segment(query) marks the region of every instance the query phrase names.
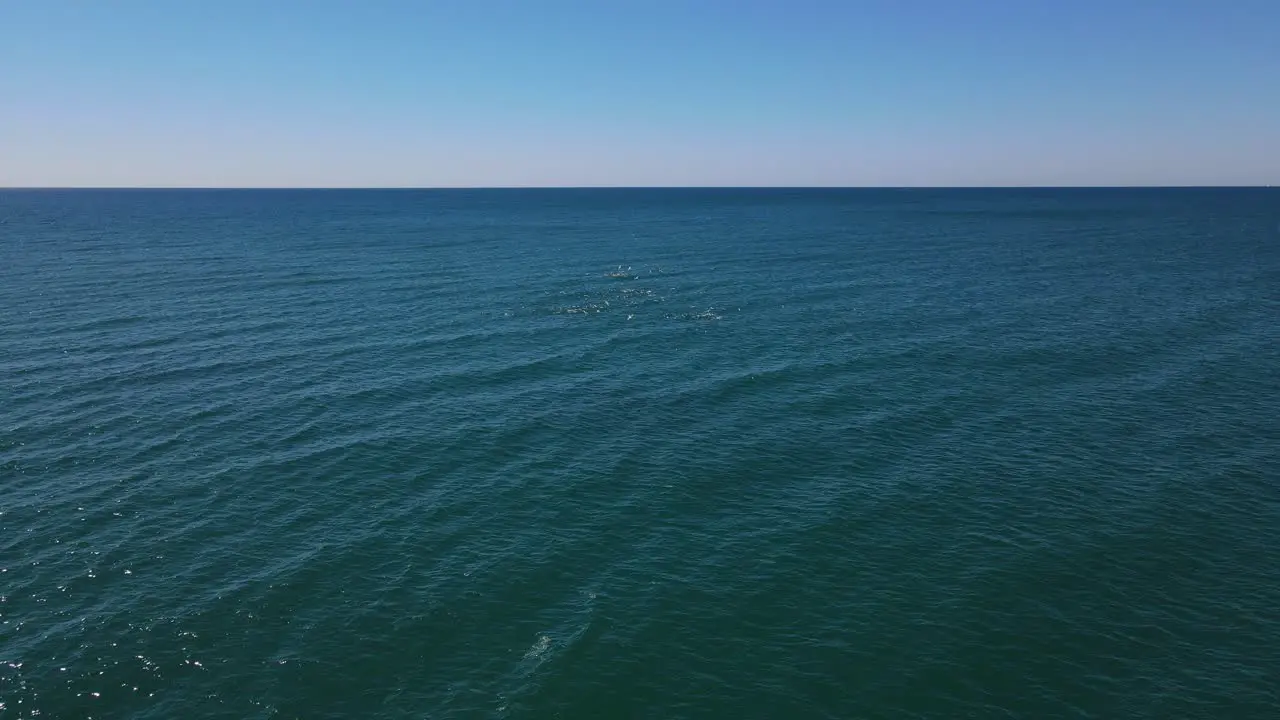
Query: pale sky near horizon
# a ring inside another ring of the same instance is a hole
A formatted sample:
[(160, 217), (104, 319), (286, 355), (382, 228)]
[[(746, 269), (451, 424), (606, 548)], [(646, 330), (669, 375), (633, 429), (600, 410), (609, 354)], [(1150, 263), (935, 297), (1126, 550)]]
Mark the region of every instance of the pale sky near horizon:
[(175, 0), (0, 0), (0, 186), (720, 186), (1225, 185), (1280, 184), (1280, 2), (1273, 0), (594, 0), (222, 0), (206, 2)]

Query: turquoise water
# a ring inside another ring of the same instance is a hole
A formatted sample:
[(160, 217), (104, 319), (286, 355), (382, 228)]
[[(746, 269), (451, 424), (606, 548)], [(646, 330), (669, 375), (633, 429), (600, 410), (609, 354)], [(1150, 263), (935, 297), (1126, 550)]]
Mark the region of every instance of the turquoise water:
[(872, 191), (766, 190), (428, 191), (5, 191), (0, 200), (0, 718), (1277, 718), (1280, 707), (1280, 191), (1242, 190)]

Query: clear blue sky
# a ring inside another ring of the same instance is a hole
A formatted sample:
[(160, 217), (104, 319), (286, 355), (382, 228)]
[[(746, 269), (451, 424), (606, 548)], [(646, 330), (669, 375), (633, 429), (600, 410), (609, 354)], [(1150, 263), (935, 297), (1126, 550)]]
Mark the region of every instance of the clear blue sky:
[(1280, 184), (1280, 0), (397, 0), (0, 0), (0, 186), (1015, 185)]

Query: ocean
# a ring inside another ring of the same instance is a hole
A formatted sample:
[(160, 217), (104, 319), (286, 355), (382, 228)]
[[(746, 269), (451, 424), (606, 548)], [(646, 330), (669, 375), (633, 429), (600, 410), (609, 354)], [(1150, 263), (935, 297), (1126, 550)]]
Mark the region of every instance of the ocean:
[(742, 719), (747, 718), (1280, 718), (1280, 189), (1249, 189), (874, 190), (762, 189), (331, 191), (0, 191), (0, 718)]

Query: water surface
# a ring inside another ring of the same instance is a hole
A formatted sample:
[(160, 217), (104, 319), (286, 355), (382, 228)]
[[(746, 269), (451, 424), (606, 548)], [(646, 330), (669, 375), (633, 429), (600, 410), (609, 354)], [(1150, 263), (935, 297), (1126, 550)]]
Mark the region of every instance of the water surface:
[(0, 205), (0, 718), (1273, 718), (1280, 707), (1280, 191), (1190, 190), (4, 191)]

